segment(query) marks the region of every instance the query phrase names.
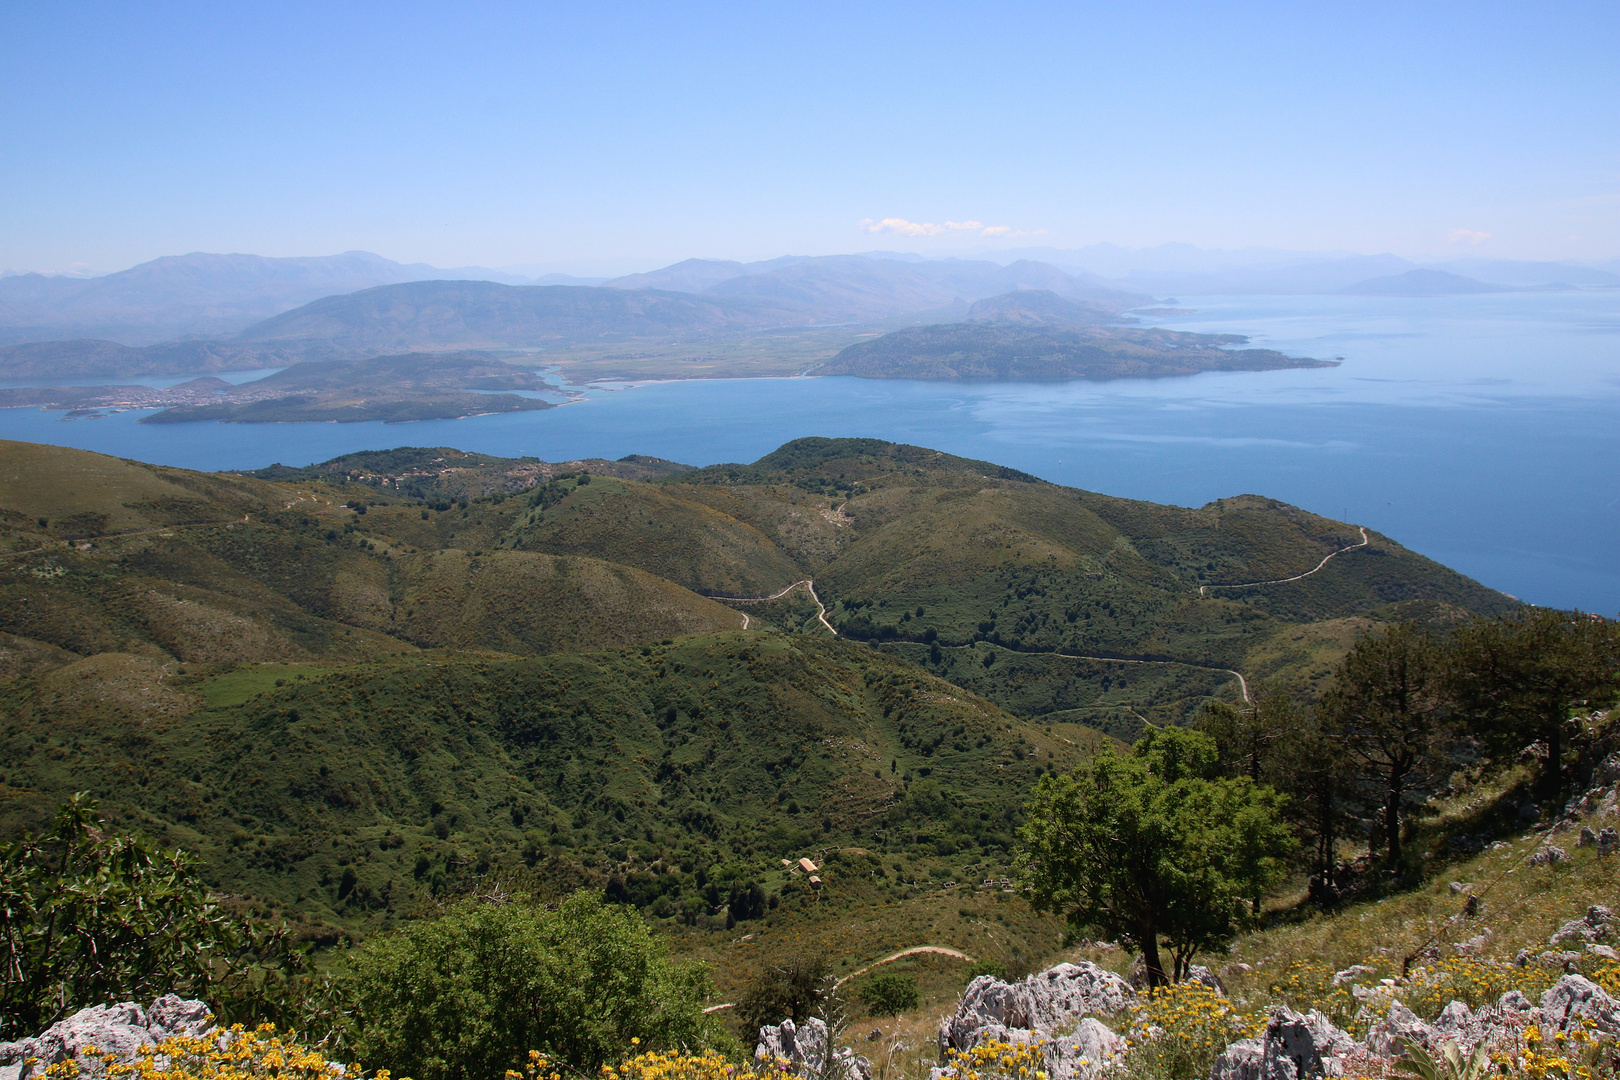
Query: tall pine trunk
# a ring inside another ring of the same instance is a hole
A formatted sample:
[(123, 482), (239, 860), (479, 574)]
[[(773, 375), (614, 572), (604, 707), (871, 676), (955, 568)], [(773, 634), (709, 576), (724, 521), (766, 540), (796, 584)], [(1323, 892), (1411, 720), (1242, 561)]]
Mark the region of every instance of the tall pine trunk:
[(1393, 868), (1398, 868), (1402, 854), (1401, 835), (1400, 805), (1404, 790), (1404, 784), (1408, 770), (1402, 763), (1398, 762), (1391, 766), (1388, 780), (1384, 810), (1384, 824), (1386, 832), (1389, 865)]
[(1170, 980), (1162, 966), (1156, 929), (1149, 929), (1141, 935), (1142, 955), (1150, 988), (1156, 988), (1168, 984)]
[(1548, 756), (1544, 767), (1541, 787), (1544, 792), (1555, 800), (1561, 799), (1563, 794), (1563, 774), (1562, 769), (1563, 747), (1563, 721), (1560, 715), (1549, 718), (1546, 733)]

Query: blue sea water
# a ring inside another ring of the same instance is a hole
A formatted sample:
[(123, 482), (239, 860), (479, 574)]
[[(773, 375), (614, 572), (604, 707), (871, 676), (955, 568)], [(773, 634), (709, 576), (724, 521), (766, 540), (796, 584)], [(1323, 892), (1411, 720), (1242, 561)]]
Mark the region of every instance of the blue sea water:
[(1378, 530), (1493, 587), (1532, 602), (1616, 614), (1620, 601), (1620, 290), (1424, 299), (1328, 297), (1192, 297), (1178, 301), (1190, 314), (1154, 316), (1159, 324), (1198, 331), (1248, 333), (1256, 345), (1319, 358), (1344, 357), (1340, 367), (1255, 373), (1207, 373), (1190, 378), (1050, 383), (939, 383), (831, 378), (693, 381), (592, 388), (580, 401), (543, 412), (403, 424), (139, 425), (137, 412), (65, 422), (59, 413), (0, 409), (0, 437), (75, 446), (142, 460), (209, 470), (310, 463), (350, 451), (406, 445), (441, 446), (551, 460), (649, 454), (697, 464), (752, 460), (799, 435), (866, 436), (915, 443), (1019, 468), (1053, 481), (1123, 496), (1192, 506), (1243, 492), (1267, 495)]

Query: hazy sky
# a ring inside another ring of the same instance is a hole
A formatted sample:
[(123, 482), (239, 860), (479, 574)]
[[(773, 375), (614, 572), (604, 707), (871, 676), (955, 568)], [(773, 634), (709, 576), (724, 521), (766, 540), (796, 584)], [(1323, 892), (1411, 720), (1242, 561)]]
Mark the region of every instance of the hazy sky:
[(118, 269), (158, 255), (198, 250), (297, 255), (365, 248), (403, 261), (461, 264), (651, 265), (693, 255), (741, 259), (887, 248), (941, 253), (983, 246), (1187, 243), (1443, 255), (1606, 259), (1620, 254), (1620, 2), (1591, 3), (987, 4), (972, 6), (872, 4), (58, 4), (0, 1), (0, 267)]

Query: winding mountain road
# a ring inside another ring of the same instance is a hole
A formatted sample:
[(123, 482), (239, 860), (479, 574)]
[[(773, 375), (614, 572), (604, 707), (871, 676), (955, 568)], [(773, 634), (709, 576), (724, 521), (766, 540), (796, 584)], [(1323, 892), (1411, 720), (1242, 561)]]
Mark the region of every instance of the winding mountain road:
[[(811, 599), (818, 608), (818, 619), (834, 636), (838, 636), (838, 632), (826, 618), (826, 610), (814, 589), (812, 579), (801, 579), (769, 596), (739, 597), (712, 595), (708, 599), (720, 601), (741, 603), (773, 601), (801, 586), (805, 587)], [(739, 612), (743, 619), (743, 630), (748, 630), (752, 619), (745, 613)]]
[(1301, 574), (1286, 578), (1246, 583), (1200, 585), (1199, 596), (1207, 595), (1206, 590), (1213, 588), (1245, 588), (1265, 585), (1287, 583), (1301, 580), (1314, 574), (1321, 569), (1332, 559), (1340, 554), (1368, 546), (1371, 542), (1365, 527), (1357, 526), (1362, 537), (1361, 542), (1338, 549), (1328, 554), (1315, 567)]
[[(996, 648), (1020, 655), (1041, 655), (1098, 662), (1140, 665), (1182, 666), (1198, 670), (1221, 672), (1232, 676), (1237, 680), (1245, 703), (1253, 703), (1245, 677), (1236, 670), (1189, 662), (1169, 660), (1128, 659), (1117, 657), (1062, 653), (1054, 650), (1017, 650), (987, 642)], [(973, 648), (969, 645), (947, 646), (947, 648)]]
[(909, 956), (921, 954), (937, 954), (960, 960), (972, 964), (976, 959), (959, 950), (947, 947), (933, 946), (916, 946), (895, 953), (876, 961), (846, 975), (836, 981), (835, 988), (877, 967)]

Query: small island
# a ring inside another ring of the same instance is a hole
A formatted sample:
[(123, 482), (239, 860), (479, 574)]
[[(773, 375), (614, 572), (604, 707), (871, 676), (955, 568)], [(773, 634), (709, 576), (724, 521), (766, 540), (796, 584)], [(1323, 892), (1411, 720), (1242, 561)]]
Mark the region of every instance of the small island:
[(1248, 344), (1245, 336), (1200, 334), (1161, 329), (1118, 326), (1057, 327), (1000, 322), (969, 322), (912, 327), (849, 346), (807, 373), (817, 375), (851, 375), (864, 378), (1033, 380), (1145, 378), (1190, 375), (1206, 371), (1254, 371), (1337, 366), (1337, 362), (1287, 356), (1276, 350), (1233, 347)]

